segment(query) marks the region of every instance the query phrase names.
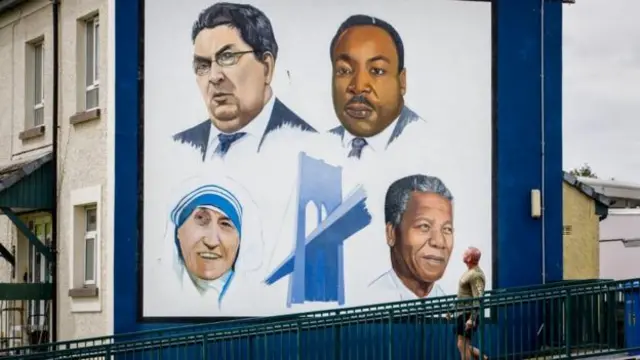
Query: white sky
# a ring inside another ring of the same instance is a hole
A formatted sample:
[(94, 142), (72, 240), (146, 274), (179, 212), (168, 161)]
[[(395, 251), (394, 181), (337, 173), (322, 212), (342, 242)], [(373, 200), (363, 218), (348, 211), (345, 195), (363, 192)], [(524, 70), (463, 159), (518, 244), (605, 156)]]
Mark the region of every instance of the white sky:
[(640, 0), (577, 0), (575, 5), (564, 5), (564, 88), (563, 119), (564, 155), (563, 164), (565, 171), (588, 162), (599, 177), (640, 183), (640, 20)]

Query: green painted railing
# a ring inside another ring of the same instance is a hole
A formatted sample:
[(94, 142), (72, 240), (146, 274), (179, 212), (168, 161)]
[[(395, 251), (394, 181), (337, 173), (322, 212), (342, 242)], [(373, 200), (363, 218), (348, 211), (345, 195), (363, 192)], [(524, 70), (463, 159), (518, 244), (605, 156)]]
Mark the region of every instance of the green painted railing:
[[(43, 345), (39, 347), (9, 349), (8, 359), (89, 359), (113, 357), (119, 359), (400, 359), (458, 359), (454, 329), (456, 323), (445, 316), (454, 307), (460, 310), (469, 306), (469, 302), (444, 297), (432, 299), (353, 308), (185, 327)], [(480, 313), (486, 313), (480, 320), (474, 342), (481, 352), (493, 358), (584, 358), (594, 355), (621, 354), (640, 350), (640, 323), (634, 323), (640, 309), (640, 280), (629, 280), (623, 282), (603, 281), (548, 285), (527, 289), (509, 289), (493, 291), (478, 301)]]

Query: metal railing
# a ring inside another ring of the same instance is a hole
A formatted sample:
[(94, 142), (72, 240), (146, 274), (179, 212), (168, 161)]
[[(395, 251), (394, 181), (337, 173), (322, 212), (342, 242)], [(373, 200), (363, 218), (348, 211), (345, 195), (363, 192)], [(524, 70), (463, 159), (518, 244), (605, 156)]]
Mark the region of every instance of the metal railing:
[[(184, 327), (43, 345), (39, 348), (28, 347), (10, 349), (13, 354), (3, 359), (164, 359), (400, 359), (457, 359), (455, 319), (448, 320), (446, 316), (454, 307), (460, 312), (470, 305), (469, 300), (456, 300), (451, 297), (438, 298), (352, 308)], [(640, 309), (640, 280), (629, 280), (624, 282), (598, 281), (540, 286), (528, 289), (506, 289), (492, 291), (478, 301), (481, 316), (474, 342), (481, 352), (493, 358), (584, 358), (594, 355), (621, 354), (640, 350), (640, 323), (634, 323)]]

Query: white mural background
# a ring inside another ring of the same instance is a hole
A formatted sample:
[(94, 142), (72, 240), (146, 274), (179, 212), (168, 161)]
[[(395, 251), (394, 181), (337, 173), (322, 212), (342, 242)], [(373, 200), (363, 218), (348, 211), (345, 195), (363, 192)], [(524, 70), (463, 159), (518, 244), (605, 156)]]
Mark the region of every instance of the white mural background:
[[(386, 188), (392, 179), (416, 172), (439, 176), (454, 195), (455, 245), (446, 273), (438, 285), (448, 294), (455, 294), (459, 278), (465, 270), (461, 254), (467, 246), (476, 246), (483, 251), (482, 266), (491, 287), (492, 244), (491, 185), (492, 180), (491, 105), (491, 4), (447, 0), (351, 1), (326, 0), (321, 5), (311, 1), (262, 1), (249, 2), (269, 16), (279, 48), (272, 85), (276, 96), (308, 123), (323, 133), (339, 124), (333, 109), (331, 90), (332, 71), (329, 50), (331, 40), (340, 24), (350, 15), (363, 14), (379, 17), (395, 27), (404, 41), (407, 82), (406, 104), (427, 122), (427, 133), (414, 135), (417, 140), (414, 145), (374, 163), (345, 168), (345, 193), (366, 173), (368, 204), (374, 218), (368, 228), (345, 243), (344, 254), (346, 307), (376, 302), (377, 297), (365, 292), (372, 279), (390, 268), (389, 249), (385, 242), (382, 207)], [(191, 0), (183, 3), (167, 0), (145, 2), (144, 109), (144, 154), (143, 317), (260, 316), (337, 307), (336, 303), (310, 303), (289, 308), (285, 306), (288, 284), (287, 278), (268, 288), (260, 281), (291, 252), (293, 244), (293, 216), (285, 217), (295, 182), (295, 169), (278, 170), (287, 162), (267, 161), (252, 154), (227, 158), (225, 166), (201, 164), (194, 151), (171, 142), (172, 135), (203, 121), (208, 114), (196, 84), (192, 66), (193, 48), (190, 35), (193, 23), (201, 10), (211, 5), (213, 1)], [(233, 307), (212, 312), (206, 302), (189, 301), (189, 294), (178, 290), (170, 264), (171, 242), (167, 240), (168, 222), (172, 193), (183, 179), (204, 173), (214, 177), (230, 175), (244, 180), (242, 184), (261, 205), (265, 254), (260, 268), (246, 286), (236, 292)], [(331, 143), (320, 140), (309, 152), (331, 163), (335, 153)], [(310, 140), (289, 138), (285, 133), (280, 135), (283, 148), (309, 145)], [(291, 179), (274, 176), (276, 172), (291, 173)]]

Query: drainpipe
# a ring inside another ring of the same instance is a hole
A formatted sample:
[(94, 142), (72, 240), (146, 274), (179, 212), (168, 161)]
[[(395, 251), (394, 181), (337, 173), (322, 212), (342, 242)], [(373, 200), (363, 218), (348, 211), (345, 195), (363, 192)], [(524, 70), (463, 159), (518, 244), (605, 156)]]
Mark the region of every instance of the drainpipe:
[(541, 137), (541, 219), (542, 231), (541, 235), (542, 261), (542, 284), (546, 284), (547, 275), (546, 262), (546, 231), (545, 190), (545, 147), (546, 149), (545, 140), (545, 45), (545, 28), (544, 9), (546, 0), (540, 0), (540, 26), (541, 46), (540, 44), (541, 53), (540, 60), (541, 64), (540, 83), (541, 88), (540, 93), (541, 98), (540, 101), (541, 115), (540, 119)]
[(52, 43), (53, 47), (53, 71), (52, 122), (52, 141), (53, 181), (54, 185), (51, 190), (53, 193), (52, 226), (51, 250), (52, 254), (51, 270), (52, 278), (51, 335), (51, 341), (57, 342), (58, 322), (58, 269), (57, 265), (58, 261), (58, 249), (57, 245), (58, 231), (58, 147), (59, 119), (58, 114), (59, 106), (59, 10), (60, 0), (52, 0), (52, 15), (53, 37)]

